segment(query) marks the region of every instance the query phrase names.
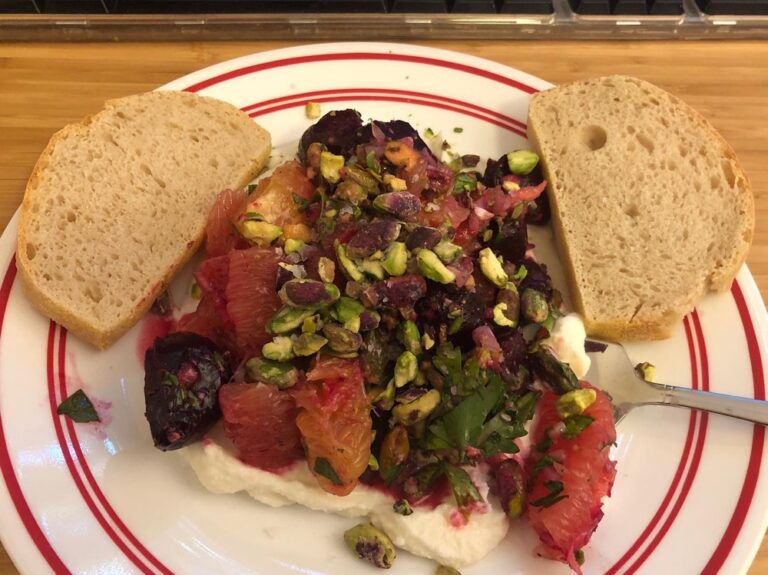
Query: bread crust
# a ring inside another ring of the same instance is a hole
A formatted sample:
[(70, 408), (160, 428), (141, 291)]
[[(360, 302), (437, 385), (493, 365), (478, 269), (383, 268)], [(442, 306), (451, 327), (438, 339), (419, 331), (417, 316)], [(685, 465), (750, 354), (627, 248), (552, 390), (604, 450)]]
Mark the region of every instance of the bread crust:
[[(160, 275), (135, 307), (109, 330), (102, 330), (87, 318), (75, 313), (65, 305), (49, 296), (35, 278), (34, 265), (26, 253), (31, 206), (35, 195), (41, 193), (40, 188), (41, 175), (48, 169), (55, 149), (67, 137), (87, 137), (87, 130), (98, 114), (85, 117), (81, 122), (66, 126), (53, 135), (35, 164), (27, 183), (21, 206), (17, 238), (16, 265), (23, 290), (30, 303), (45, 315), (77, 336), (100, 349), (108, 348), (136, 323), (150, 309), (154, 302), (168, 286), (175, 275), (191, 258), (201, 246), (205, 232), (205, 219), (198, 223), (191, 241), (187, 242), (170, 266)], [(268, 132), (254, 124), (265, 139), (264, 145), (253, 158), (243, 158), (243, 166), (250, 164), (239, 181), (223, 185), (222, 190), (229, 185), (239, 189), (252, 181), (263, 169), (267, 162), (271, 151), (271, 139)], [(243, 113), (230, 105), (215, 99), (180, 92), (159, 92), (171, 98), (197, 98), (226, 106), (238, 114)], [(121, 106), (124, 101), (143, 96), (142, 94), (107, 101), (102, 111)], [(215, 197), (214, 193), (211, 197), (211, 204)]]
[[(540, 154), (543, 172), (547, 182), (556, 242), (561, 258), (574, 307), (584, 318), (586, 331), (590, 336), (613, 341), (656, 340), (670, 337), (684, 315), (692, 310), (699, 299), (708, 292), (722, 292), (730, 289), (732, 282), (745, 260), (754, 232), (754, 201), (749, 180), (731, 147), (705, 117), (680, 99), (644, 81), (624, 76), (611, 76), (591, 80), (586, 82), (627, 81), (638, 82), (658, 93), (664, 93), (686, 115), (687, 119), (705, 131), (711, 139), (710, 144), (720, 150), (724, 161), (730, 164), (735, 183), (734, 187), (740, 194), (740, 200), (746, 208), (739, 226), (742, 241), (735, 245), (732, 254), (720, 267), (715, 266), (707, 272), (705, 281), (700, 285), (692, 285), (686, 297), (676, 302), (670, 302), (670, 306), (652, 316), (640, 318), (633, 317), (631, 321), (617, 321), (609, 318), (590, 315), (583, 299), (571, 249), (567, 239), (558, 197), (561, 188), (552, 163), (558, 158), (550, 158), (542, 150), (541, 139), (546, 136), (538, 133), (537, 113), (542, 100), (547, 98), (547, 91), (534, 95), (529, 108), (528, 135), (532, 148)], [(584, 86), (585, 82), (575, 82), (552, 89), (563, 90)]]

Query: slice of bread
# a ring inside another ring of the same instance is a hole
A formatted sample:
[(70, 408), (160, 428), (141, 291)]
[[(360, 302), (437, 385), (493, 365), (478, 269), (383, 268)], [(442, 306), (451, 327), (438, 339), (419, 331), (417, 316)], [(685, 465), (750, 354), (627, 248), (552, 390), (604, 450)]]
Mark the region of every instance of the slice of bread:
[(221, 101), (188, 93), (163, 91), (141, 94), (107, 102), (102, 111), (80, 123), (67, 126), (54, 135), (38, 161), (29, 179), (21, 209), (16, 258), (20, 277), (30, 301), (46, 315), (93, 345), (105, 349), (128, 330), (150, 307), (178, 269), (194, 254), (203, 239), (207, 214), (217, 194), (227, 187), (243, 187), (263, 169), (271, 151), (271, 136), (236, 107)]
[(745, 258), (753, 236), (754, 202), (750, 185), (731, 147), (701, 115), (677, 98), (644, 81), (624, 76), (608, 76), (561, 86), (534, 95), (529, 108), (528, 131), (531, 144), (540, 155), (548, 186), (553, 224), (575, 308), (583, 315), (588, 334), (611, 340), (663, 339), (670, 336), (675, 325), (705, 292), (727, 290)]

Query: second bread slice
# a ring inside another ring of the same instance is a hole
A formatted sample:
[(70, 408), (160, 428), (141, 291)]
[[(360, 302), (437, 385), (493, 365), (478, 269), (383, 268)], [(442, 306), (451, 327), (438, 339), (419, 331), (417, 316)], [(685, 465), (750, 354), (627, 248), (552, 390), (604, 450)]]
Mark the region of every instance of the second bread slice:
[(754, 217), (753, 199), (749, 183), (732, 149), (701, 115), (675, 97), (647, 82), (624, 76), (610, 76), (562, 86), (534, 95), (529, 110), (529, 134), (533, 147), (540, 153), (547, 180), (555, 229), (576, 309), (583, 315), (588, 334), (612, 340), (660, 339), (670, 336), (673, 327), (705, 292), (727, 290), (744, 260), (753, 235)]

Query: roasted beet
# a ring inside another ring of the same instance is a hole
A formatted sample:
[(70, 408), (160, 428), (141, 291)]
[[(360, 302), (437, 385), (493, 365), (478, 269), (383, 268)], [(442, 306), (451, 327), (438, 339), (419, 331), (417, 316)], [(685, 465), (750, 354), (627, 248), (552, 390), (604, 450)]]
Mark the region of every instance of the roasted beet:
[[(398, 140), (410, 137), (413, 141), (413, 147), (417, 150), (427, 150), (432, 155), (426, 143), (421, 138), (418, 132), (408, 122), (401, 120), (394, 120), (386, 122), (377, 121), (376, 125), (383, 133), (388, 140)], [(365, 133), (372, 138), (371, 125), (369, 124), (365, 126)]]
[(356, 145), (368, 141), (370, 133), (364, 133), (361, 117), (358, 111), (351, 109), (328, 112), (305, 131), (300, 140), (298, 151), (299, 157), (303, 162), (306, 156), (306, 152), (310, 144), (317, 142), (326, 146), (329, 151), (335, 154), (341, 154), (347, 157), (351, 155)]
[(412, 306), (424, 296), (427, 292), (427, 283), (423, 276), (415, 275), (406, 275), (399, 277), (393, 277), (383, 281), (376, 282), (365, 290), (364, 296), (368, 302), (374, 306), (381, 306), (393, 308), (408, 308)]
[(546, 270), (546, 266), (528, 258), (521, 263), (526, 267), (527, 273), (519, 288), (520, 293), (529, 288), (537, 291), (545, 295), (548, 300), (552, 297), (553, 289), (552, 282)]
[(146, 417), (149, 423), (152, 436), (156, 447), (164, 451), (177, 449), (200, 438), (219, 418), (221, 414), (218, 402), (218, 389), (231, 378), (231, 372), (224, 354), (211, 340), (193, 333), (177, 332), (158, 339), (145, 355), (145, 389)]
[(506, 261), (517, 263), (524, 258), (528, 243), (528, 239), (526, 223), (521, 219), (515, 219), (507, 218), (503, 223), (498, 231), (494, 236), (491, 246), (496, 253), (502, 255)]

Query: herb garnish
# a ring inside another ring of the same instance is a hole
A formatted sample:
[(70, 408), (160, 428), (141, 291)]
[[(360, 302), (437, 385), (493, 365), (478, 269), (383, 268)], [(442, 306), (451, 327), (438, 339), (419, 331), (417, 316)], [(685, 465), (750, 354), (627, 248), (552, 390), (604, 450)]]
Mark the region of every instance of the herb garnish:
[(81, 388), (71, 395), (58, 406), (57, 411), (58, 415), (64, 415), (68, 417), (72, 420), (78, 423), (83, 423), (101, 421), (92, 403)]
[(567, 495), (560, 495), (564, 487), (562, 482), (558, 481), (545, 481), (544, 486), (549, 490), (549, 494), (529, 503), (533, 506), (547, 508), (568, 497)]
[(482, 501), (482, 497), (468, 474), (464, 469), (448, 464), (444, 465), (445, 474), (448, 479), (452, 492), (459, 507), (465, 507), (475, 501)]
[(566, 439), (573, 439), (576, 437), (594, 421), (594, 419), (588, 415), (576, 414), (565, 419), (564, 423), (565, 425), (565, 429), (562, 434)]
[(341, 485), (343, 483), (334, 469), (328, 460), (319, 456), (315, 461), (314, 471), (329, 480), (335, 485)]

